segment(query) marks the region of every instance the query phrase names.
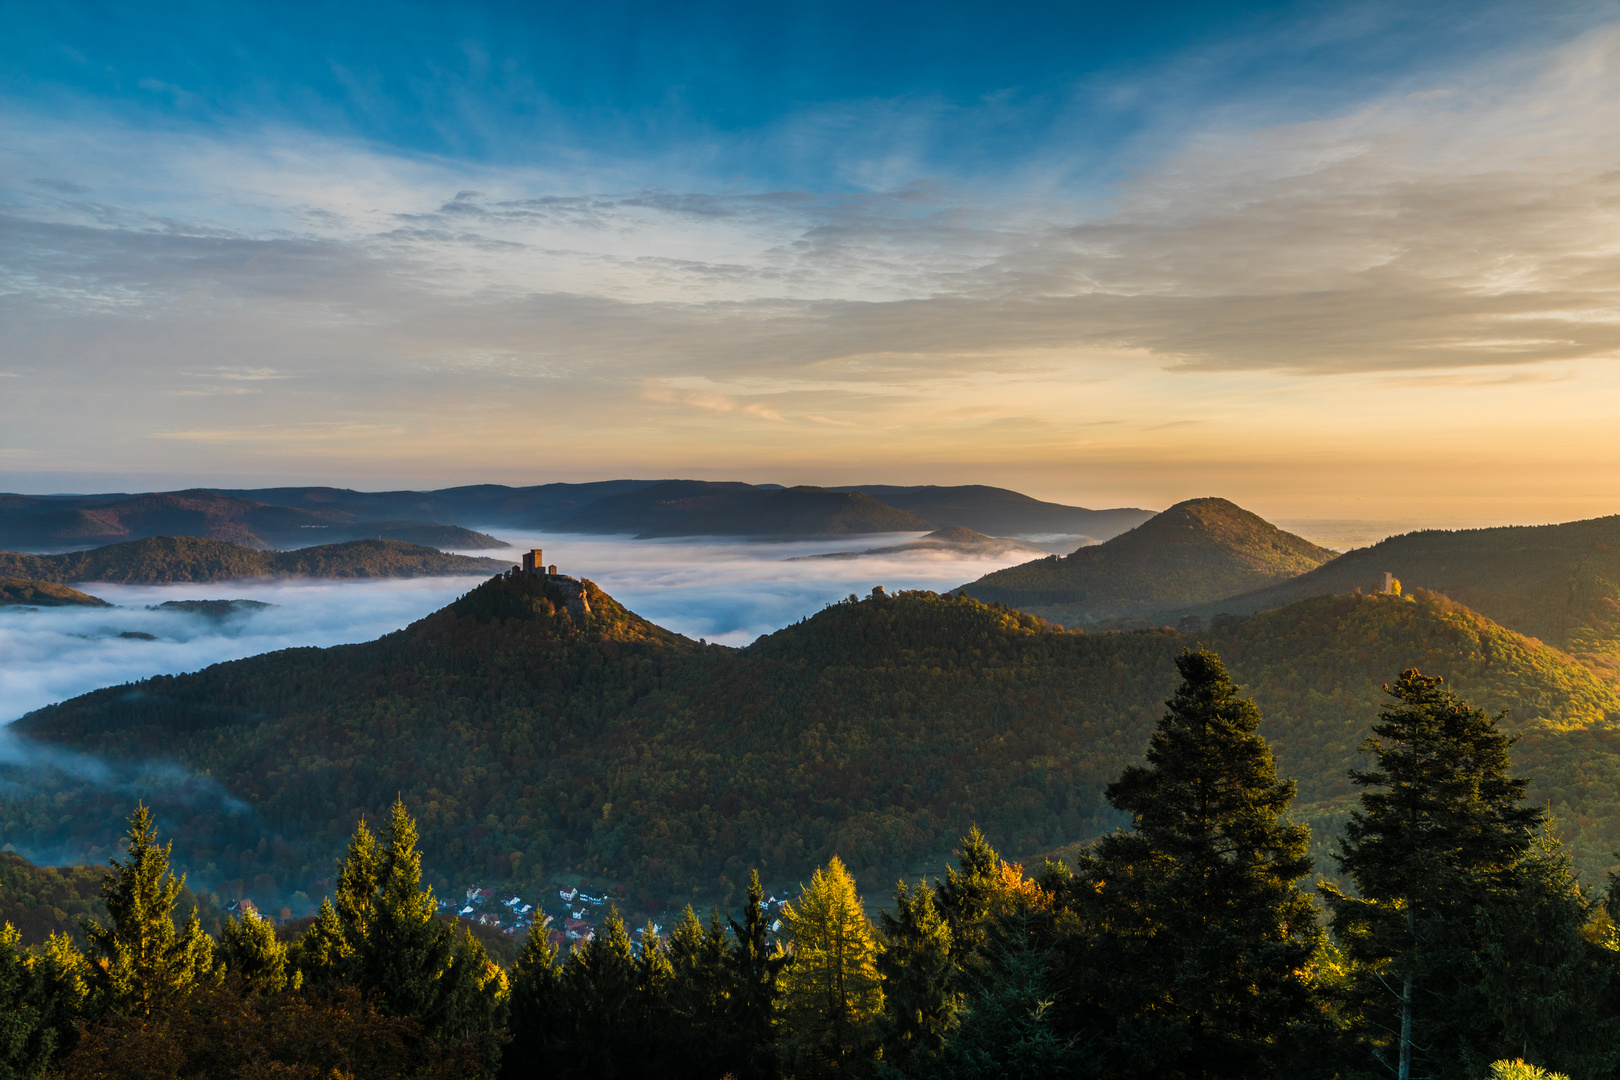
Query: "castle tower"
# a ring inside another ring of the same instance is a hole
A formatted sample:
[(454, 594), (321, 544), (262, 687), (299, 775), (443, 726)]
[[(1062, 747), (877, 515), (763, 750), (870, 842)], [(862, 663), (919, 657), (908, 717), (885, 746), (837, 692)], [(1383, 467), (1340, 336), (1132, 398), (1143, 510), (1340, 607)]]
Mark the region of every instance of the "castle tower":
[(527, 573), (537, 573), (544, 574), (546, 570), (544, 562), (542, 549), (533, 549), (522, 554), (522, 562), (523, 570)]

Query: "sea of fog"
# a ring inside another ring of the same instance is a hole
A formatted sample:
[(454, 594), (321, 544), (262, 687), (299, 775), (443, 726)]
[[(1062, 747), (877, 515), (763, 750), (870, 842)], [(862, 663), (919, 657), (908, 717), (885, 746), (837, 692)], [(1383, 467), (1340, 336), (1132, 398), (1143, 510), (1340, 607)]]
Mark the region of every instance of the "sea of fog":
[[(7, 723), (34, 709), (93, 689), (157, 675), (193, 671), (216, 663), (295, 646), (323, 646), (372, 640), (440, 608), (479, 583), (481, 577), (345, 582), (317, 581), (233, 582), (200, 585), (128, 586), (95, 583), (78, 586), (116, 608), (0, 609), (0, 723)], [(561, 573), (589, 578), (628, 608), (688, 637), (739, 646), (794, 622), (851, 593), (866, 595), (875, 586), (944, 590), (1037, 555), (977, 558), (939, 552), (910, 552), (846, 559), (817, 559), (804, 556), (893, 545), (915, 539), (917, 533), (810, 542), (754, 543), (710, 539), (639, 541), (623, 537), (517, 534), (494, 528), (492, 533), (513, 543), (511, 550), (467, 552), (518, 561), (518, 551), (538, 546)], [(252, 599), (274, 606), (220, 621), (189, 613), (149, 610), (166, 600)]]

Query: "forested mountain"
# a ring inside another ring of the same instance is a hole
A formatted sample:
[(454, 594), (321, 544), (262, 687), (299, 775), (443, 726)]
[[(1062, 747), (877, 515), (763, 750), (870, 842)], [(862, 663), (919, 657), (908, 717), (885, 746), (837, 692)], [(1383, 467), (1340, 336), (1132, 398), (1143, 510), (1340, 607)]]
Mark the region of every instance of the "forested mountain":
[(960, 589), (979, 600), (1002, 603), (1066, 624), (1080, 624), (1192, 605), (1295, 577), (1333, 558), (1334, 553), (1281, 530), (1224, 499), (1206, 498), (1182, 502), (1106, 543), (996, 571)]
[(35, 607), (79, 606), (105, 607), (109, 605), (101, 599), (59, 584), (36, 580), (0, 577), (0, 606)]
[(1427, 530), (1389, 538), (1371, 547), (1350, 551), (1305, 574), (1263, 589), (1168, 612), (1164, 617), (1172, 621), (1182, 614), (1250, 613), (1275, 608), (1309, 596), (1381, 587), (1384, 572), (1391, 572), (1406, 588), (1421, 587), (1442, 593), (1519, 632), (1544, 640), (1581, 658), (1611, 680), (1620, 679), (1620, 515), (1563, 524), (1449, 531)]
[(155, 537), (77, 552), (39, 555), (0, 551), (0, 575), (50, 582), (109, 582), (131, 584), (203, 583), (252, 578), (308, 577), (338, 579), (390, 578), (482, 574), (503, 571), (512, 565), (495, 559), (450, 554), (411, 543), (389, 540), (362, 540), (278, 552), (249, 548), (224, 541), (187, 537)]
[[(163, 809), (188, 865), (291, 892), (318, 878), (360, 812), (376, 813), (400, 794), (420, 810), (430, 878), (441, 886), (474, 875), (527, 888), (565, 871), (626, 883), (639, 902), (658, 904), (723, 893), (750, 864), (775, 881), (793, 881), (835, 852), (872, 888), (941, 852), (975, 822), (1012, 854), (1036, 853), (1107, 830), (1118, 818), (1102, 803), (1101, 788), (1139, 754), (1175, 678), (1174, 656), (1195, 640), (1171, 630), (1083, 635), (968, 599), (919, 592), (844, 601), (741, 650), (700, 645), (646, 623), (585, 582), (588, 610), (548, 580), (519, 574), (496, 577), (434, 615), (370, 644), (280, 652), (89, 694), (23, 718), (15, 727), (35, 739), (132, 763), (171, 758), (206, 774), (255, 810), (246, 817)], [(1536, 800), (1550, 800), (1574, 836), (1579, 863), (1589, 875), (1610, 864), (1620, 806), (1620, 697), (1577, 662), (1426, 592), (1413, 597), (1323, 597), (1224, 625), (1197, 639), (1228, 657), (1235, 679), (1255, 696), (1309, 818), (1330, 824), (1349, 793), (1344, 777), (1379, 703), (1381, 686), (1409, 665), (1440, 675), (1487, 709), (1508, 709)], [(108, 797), (41, 769), (5, 808), (4, 835), (83, 850), (107, 844)]]
[(6, 496), (0, 502), (0, 546), (34, 550), (59, 550), (112, 541), (165, 536), (203, 537), (259, 548), (306, 546), (365, 537), (467, 549), (504, 547), (503, 541), (456, 525), (418, 520), (369, 519), (328, 506), (309, 509), (280, 506), (204, 490), (126, 496), (50, 497)]

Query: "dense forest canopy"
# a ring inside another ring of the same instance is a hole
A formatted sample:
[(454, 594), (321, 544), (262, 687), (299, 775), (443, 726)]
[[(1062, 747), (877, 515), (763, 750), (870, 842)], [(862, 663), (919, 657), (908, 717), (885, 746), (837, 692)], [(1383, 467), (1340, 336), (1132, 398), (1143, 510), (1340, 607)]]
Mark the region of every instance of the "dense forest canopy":
[[(428, 879), (441, 886), (473, 877), (527, 889), (568, 873), (616, 882), (651, 910), (728, 893), (751, 865), (774, 883), (792, 882), (838, 853), (863, 888), (877, 888), (939, 856), (974, 823), (1014, 856), (1052, 851), (1110, 830), (1120, 819), (1101, 796), (1105, 784), (1139, 754), (1175, 678), (1174, 656), (1198, 640), (1228, 657), (1233, 677), (1259, 704), (1283, 770), (1298, 780), (1301, 817), (1331, 831), (1354, 795), (1345, 779), (1389, 673), (1414, 663), (1440, 674), (1523, 737), (1519, 753), (1534, 799), (1549, 802), (1589, 879), (1612, 864), (1620, 767), (1620, 697), (1580, 663), (1436, 595), (1319, 597), (1190, 636), (1166, 629), (1101, 635), (1064, 631), (1030, 615), (926, 591), (852, 598), (740, 650), (693, 642), (644, 621), (586, 582), (588, 610), (550, 580), (514, 573), (492, 579), (437, 613), (370, 644), (285, 651), (96, 692), (27, 716), (16, 727), (37, 743), (108, 756), (155, 784), (168, 760), (209, 778), (203, 788), (174, 788), (159, 810), (186, 864), (216, 881), (254, 882), (284, 892), (311, 890), (354, 821), (403, 795), (420, 813)], [(5, 832), (57, 850), (106, 851), (109, 796), (45, 769), (3, 805)], [(205, 797), (242, 801), (237, 813), (188, 815), (178, 801)]]
[(1350, 551), (1310, 572), (1255, 592), (1167, 610), (1155, 620), (1174, 622), (1182, 614), (1249, 613), (1279, 607), (1310, 596), (1372, 588), (1389, 571), (1408, 588), (1419, 587), (1443, 593), (1517, 632), (1541, 639), (1580, 658), (1612, 681), (1620, 677), (1620, 515), (1554, 525), (1461, 530), (1428, 530), (1392, 537), (1370, 547)]

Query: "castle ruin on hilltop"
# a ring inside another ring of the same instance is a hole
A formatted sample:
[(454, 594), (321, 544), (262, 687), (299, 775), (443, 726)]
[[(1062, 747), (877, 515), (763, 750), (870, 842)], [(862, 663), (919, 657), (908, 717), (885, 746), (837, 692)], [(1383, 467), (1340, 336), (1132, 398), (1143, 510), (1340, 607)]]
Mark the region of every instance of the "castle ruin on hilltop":
[(589, 615), (591, 611), (584, 582), (578, 579), (559, 574), (556, 564), (545, 565), (542, 550), (537, 548), (522, 553), (522, 569), (516, 572), (539, 577), (562, 593), (568, 610), (572, 613), (580, 615)]

